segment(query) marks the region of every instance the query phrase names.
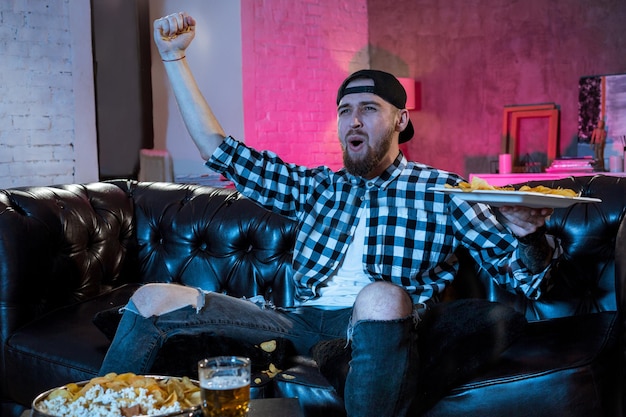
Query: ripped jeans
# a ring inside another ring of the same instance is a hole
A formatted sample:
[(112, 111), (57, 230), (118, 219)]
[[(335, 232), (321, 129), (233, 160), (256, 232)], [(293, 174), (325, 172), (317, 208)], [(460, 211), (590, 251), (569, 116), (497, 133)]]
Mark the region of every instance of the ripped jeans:
[[(327, 310), (310, 307), (299, 307), (281, 310), (261, 307), (252, 302), (217, 293), (207, 293), (203, 307), (197, 312), (191, 305), (159, 316), (146, 318), (136, 313), (131, 302), (125, 310), (116, 334), (100, 369), (101, 375), (111, 372), (133, 372), (139, 374), (149, 373), (160, 349), (169, 337), (185, 334), (189, 335), (205, 333), (221, 335), (255, 344), (275, 338), (284, 338), (292, 342), (298, 354), (308, 355), (314, 345), (323, 340), (345, 338), (348, 330), (352, 309)], [(405, 415), (415, 393), (414, 383), (416, 379), (418, 362), (415, 324), (412, 317), (395, 321), (358, 321), (351, 330), (352, 358), (345, 389), (346, 409), (350, 417), (383, 416), (399, 417)]]
[(304, 307), (281, 310), (260, 306), (252, 302), (217, 293), (206, 293), (203, 307), (198, 313), (191, 305), (162, 315), (145, 318), (137, 313), (131, 301), (125, 310), (114, 338), (101, 367), (100, 374), (111, 372), (131, 372), (144, 374), (149, 372), (155, 360), (159, 350), (170, 337), (178, 335), (191, 335), (203, 333), (224, 336), (256, 344), (275, 338), (283, 338), (291, 341), (297, 353), (305, 355), (310, 353), (310, 348), (321, 340), (341, 338), (345, 337), (352, 309), (332, 310), (324, 310)]

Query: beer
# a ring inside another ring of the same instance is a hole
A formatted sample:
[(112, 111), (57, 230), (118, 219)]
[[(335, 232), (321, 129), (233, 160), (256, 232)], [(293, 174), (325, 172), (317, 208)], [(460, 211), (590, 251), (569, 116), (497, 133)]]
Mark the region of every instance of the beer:
[(250, 388), (249, 381), (243, 381), (238, 377), (233, 377), (225, 376), (223, 377), (216, 377), (209, 381), (204, 381), (204, 385), (201, 385), (202, 405), (202, 409), (205, 417), (245, 417), (248, 411), (250, 395)]
[(249, 409), (250, 395), (251, 367), (250, 359), (241, 357), (215, 357), (200, 361), (198, 365), (199, 377), (202, 401), (201, 406), (204, 417), (245, 417)]

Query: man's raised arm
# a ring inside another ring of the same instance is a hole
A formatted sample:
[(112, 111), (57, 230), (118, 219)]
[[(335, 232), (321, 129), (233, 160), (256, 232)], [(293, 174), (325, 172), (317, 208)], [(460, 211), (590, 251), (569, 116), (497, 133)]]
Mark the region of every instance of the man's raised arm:
[(203, 159), (207, 161), (225, 137), (224, 131), (201, 92), (185, 58), (187, 48), (194, 38), (196, 22), (192, 17), (183, 12), (179, 12), (154, 20), (154, 40), (166, 70), (167, 75), (174, 92), (176, 100), (186, 126)]

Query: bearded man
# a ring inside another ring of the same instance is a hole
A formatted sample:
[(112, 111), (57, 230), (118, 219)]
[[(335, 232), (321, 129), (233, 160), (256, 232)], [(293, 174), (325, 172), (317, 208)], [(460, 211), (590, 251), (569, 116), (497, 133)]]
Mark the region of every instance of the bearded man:
[[(323, 167), (312, 169), (284, 162), (272, 152), (260, 152), (226, 135), (199, 89), (184, 56), (195, 34), (196, 20), (185, 13), (176, 13), (154, 21), (154, 38), (187, 128), (207, 166), (232, 181), (239, 192), (267, 209), (298, 221), (299, 226), (292, 260), (293, 278), (297, 291), (295, 307), (282, 309), (260, 308), (251, 302), (215, 293), (199, 294), (197, 290), (173, 285), (146, 285), (138, 290), (127, 307), (114, 340), (100, 371), (148, 373), (158, 350), (168, 338), (181, 332), (214, 332), (255, 344), (277, 337), (289, 339), (298, 353), (309, 355), (312, 347), (320, 341), (345, 337), (349, 340), (352, 357), (344, 391), (346, 413), (351, 417), (405, 416), (415, 408), (418, 361), (416, 327), (422, 312), (427, 311), (454, 277), (459, 265), (453, 251), (464, 245), (498, 283), (537, 298), (554, 250), (540, 232), (550, 210), (519, 207), (502, 207), (498, 219), (487, 205), (469, 203), (443, 193), (431, 192), (430, 187), (459, 184), (461, 176), (407, 160), (398, 146), (414, 137), (414, 128), (406, 108), (406, 92), (395, 76), (386, 72), (367, 69), (349, 75), (339, 88), (337, 96), (337, 126), (345, 167), (335, 172)], [(532, 250), (519, 240), (533, 233)]]

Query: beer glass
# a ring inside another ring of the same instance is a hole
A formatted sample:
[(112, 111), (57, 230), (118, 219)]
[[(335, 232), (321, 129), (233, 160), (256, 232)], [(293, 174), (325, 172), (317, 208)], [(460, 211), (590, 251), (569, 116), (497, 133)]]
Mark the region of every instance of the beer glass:
[(221, 356), (201, 360), (198, 364), (199, 381), (201, 390), (202, 402), (201, 406), (204, 417), (245, 417), (249, 409), (251, 373), (251, 364), (249, 358), (233, 356)]

